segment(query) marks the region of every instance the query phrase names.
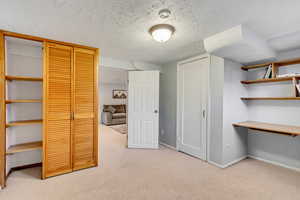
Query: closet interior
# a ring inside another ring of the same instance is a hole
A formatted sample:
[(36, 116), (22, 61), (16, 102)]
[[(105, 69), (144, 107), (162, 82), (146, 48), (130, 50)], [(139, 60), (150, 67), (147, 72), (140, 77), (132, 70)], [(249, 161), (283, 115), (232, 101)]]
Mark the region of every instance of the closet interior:
[(6, 101), (5, 99), (6, 108), (6, 176), (13, 168), (20, 166), (37, 165), (41, 164), (41, 159), (42, 155), (41, 151), (42, 147), (42, 99), (43, 91), (42, 84), (43, 68), (42, 43), (33, 41), (10, 37), (5, 37), (6, 73)]

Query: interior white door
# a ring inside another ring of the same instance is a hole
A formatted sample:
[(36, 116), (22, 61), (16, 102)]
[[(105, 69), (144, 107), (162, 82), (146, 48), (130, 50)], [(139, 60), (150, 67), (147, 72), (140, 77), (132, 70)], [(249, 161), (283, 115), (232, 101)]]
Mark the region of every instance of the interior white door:
[(178, 115), (177, 113), (178, 121), (178, 134), (177, 132), (178, 140), (178, 150), (194, 156), (204, 160), (206, 160), (206, 112), (207, 108), (208, 88), (208, 77), (209, 73), (208, 69), (209, 63), (209, 58), (203, 58), (201, 59), (197, 59), (189, 62), (183, 63), (178, 65)]
[(156, 149), (159, 148), (159, 71), (130, 71), (129, 74), (128, 97), (128, 148), (152, 148)]

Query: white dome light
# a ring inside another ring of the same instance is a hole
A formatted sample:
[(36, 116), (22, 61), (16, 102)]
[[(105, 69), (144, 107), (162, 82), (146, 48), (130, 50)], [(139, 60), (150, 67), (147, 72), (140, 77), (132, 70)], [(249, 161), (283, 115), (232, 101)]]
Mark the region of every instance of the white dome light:
[(150, 28), (149, 33), (152, 35), (153, 39), (157, 41), (162, 43), (168, 41), (171, 37), (175, 31), (175, 28), (173, 26), (166, 24), (159, 24)]

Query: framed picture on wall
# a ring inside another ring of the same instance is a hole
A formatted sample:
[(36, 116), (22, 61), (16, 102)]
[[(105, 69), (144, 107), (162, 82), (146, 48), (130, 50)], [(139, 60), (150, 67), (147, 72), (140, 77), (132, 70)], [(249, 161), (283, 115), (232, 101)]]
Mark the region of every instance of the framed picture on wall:
[(113, 98), (116, 99), (126, 99), (127, 97), (127, 90), (124, 90), (117, 89), (113, 90)]

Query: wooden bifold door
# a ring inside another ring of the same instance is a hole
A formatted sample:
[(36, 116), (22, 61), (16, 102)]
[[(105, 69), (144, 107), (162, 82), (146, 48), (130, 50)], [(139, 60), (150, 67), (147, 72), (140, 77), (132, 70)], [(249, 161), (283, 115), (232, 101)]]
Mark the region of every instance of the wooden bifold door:
[(98, 130), (97, 126), (98, 122), (97, 109), (97, 78), (98, 50), (85, 49), (45, 42), (44, 45), (44, 84), (43, 121), (44, 125), (43, 136), (43, 178), (44, 178), (98, 165)]

